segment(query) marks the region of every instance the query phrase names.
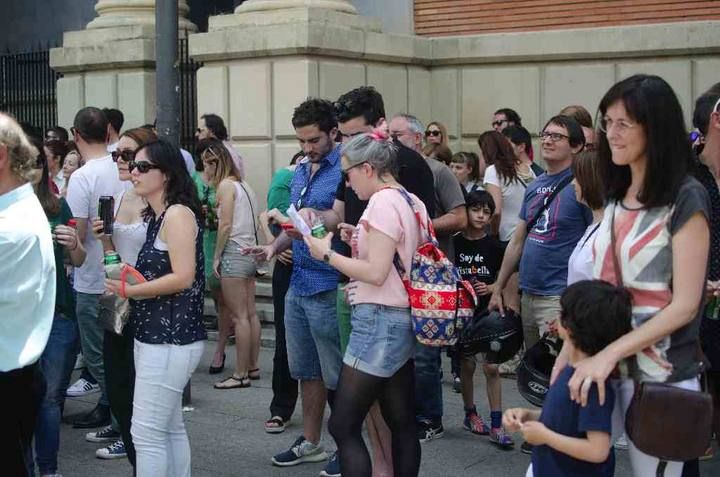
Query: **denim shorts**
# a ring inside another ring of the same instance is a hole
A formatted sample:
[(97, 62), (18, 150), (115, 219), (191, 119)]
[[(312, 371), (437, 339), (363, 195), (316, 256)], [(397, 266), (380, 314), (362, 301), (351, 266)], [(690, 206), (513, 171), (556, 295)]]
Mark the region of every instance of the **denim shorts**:
[(342, 363), (338, 325), (336, 316), (337, 288), (309, 296), (297, 296), (291, 286), (285, 297), (285, 319), (286, 337), (289, 367), (292, 378), (301, 381), (317, 380), (322, 379), (326, 388), (332, 390), (336, 389)]
[(374, 376), (385, 378), (391, 377), (410, 359), (414, 357), (416, 339), (414, 333), (409, 308), (403, 308), (374, 304), (359, 304), (353, 306), (351, 319), (352, 329), (348, 346), (343, 361), (345, 365)]
[(220, 271), (221, 278), (254, 278), (256, 273), (256, 263), (253, 257), (248, 255), (241, 254), (241, 247), (236, 243), (232, 241), (228, 241), (221, 256)]

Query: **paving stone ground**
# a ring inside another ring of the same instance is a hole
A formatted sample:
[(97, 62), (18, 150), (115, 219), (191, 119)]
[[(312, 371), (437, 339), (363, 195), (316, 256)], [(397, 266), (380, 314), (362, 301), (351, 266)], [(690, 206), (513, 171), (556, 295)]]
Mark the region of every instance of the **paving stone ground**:
[[(219, 391), (212, 388), (217, 376), (210, 376), (207, 372), (215, 342), (208, 342), (203, 359), (192, 380), (192, 411), (184, 413), (192, 450), (192, 472), (195, 477), (218, 477), (223, 476), (264, 477), (317, 476), (324, 464), (306, 464), (289, 468), (274, 467), (269, 463), (272, 454), (286, 449), (301, 432), (300, 417), (298, 412), (284, 434), (272, 435), (263, 432), (263, 421), (269, 417), (268, 405), (272, 395), (270, 384), (272, 361), (272, 349), (261, 350), (262, 380), (253, 382), (253, 388)], [(462, 402), (459, 394), (453, 393), (450, 384), (446, 382), (444, 386), (445, 434), (443, 438), (422, 444), (422, 461), (420, 475), (433, 477), (464, 476), (524, 476), (530, 458), (519, 451), (519, 445), (512, 451), (499, 450), (483, 437), (473, 435), (462, 429)], [(101, 477), (132, 476), (131, 466), (124, 460), (103, 461), (94, 457), (94, 450), (100, 446), (84, 441), (85, 430), (77, 430), (63, 423), (61, 433), (61, 444), (59, 470), (65, 477)], [(90, 410), (98, 399), (98, 393), (87, 397), (68, 399), (65, 408), (66, 416)], [(518, 394), (513, 380), (503, 379), (503, 394), (505, 406), (527, 406), (526, 402)], [(712, 460), (701, 463), (701, 477), (720, 477), (720, 452)], [(487, 412), (484, 383), (479, 373), (476, 377), (476, 401), (481, 412)], [(616, 477), (630, 476), (626, 451), (617, 451)], [(326, 447), (335, 449), (325, 427), (323, 438)], [(226, 370), (232, 369), (233, 348), (229, 347)]]

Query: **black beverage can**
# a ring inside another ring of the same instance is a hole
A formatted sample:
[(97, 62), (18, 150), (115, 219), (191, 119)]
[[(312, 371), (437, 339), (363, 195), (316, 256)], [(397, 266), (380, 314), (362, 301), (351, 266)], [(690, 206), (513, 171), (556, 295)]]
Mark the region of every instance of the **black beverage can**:
[(114, 198), (111, 196), (101, 196), (99, 199), (98, 214), (99, 218), (103, 221), (103, 235), (112, 235), (113, 231), (114, 213)]

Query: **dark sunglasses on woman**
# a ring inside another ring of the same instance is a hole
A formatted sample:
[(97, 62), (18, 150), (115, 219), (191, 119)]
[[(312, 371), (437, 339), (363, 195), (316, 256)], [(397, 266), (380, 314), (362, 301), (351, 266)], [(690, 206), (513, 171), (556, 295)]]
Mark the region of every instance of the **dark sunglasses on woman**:
[(425, 136), (427, 137), (431, 136), (436, 137), (441, 135), (441, 131), (437, 130), (428, 130), (426, 131), (425, 132)]
[(138, 172), (143, 174), (148, 172), (152, 169), (159, 169), (159, 166), (146, 161), (137, 162), (135, 161), (130, 161), (128, 164), (129, 172), (131, 172), (137, 168)]
[(111, 152), (112, 161), (116, 162), (120, 159), (128, 163), (134, 160), (135, 156), (135, 152), (130, 150), (116, 150)]

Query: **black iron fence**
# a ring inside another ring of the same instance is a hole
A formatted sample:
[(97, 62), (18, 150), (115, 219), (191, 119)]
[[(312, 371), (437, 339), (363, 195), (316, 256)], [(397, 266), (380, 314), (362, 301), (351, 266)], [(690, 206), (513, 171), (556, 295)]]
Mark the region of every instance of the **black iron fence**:
[(180, 107), (181, 114), (180, 139), (181, 146), (192, 153), (194, 153), (195, 143), (195, 133), (197, 126), (197, 95), (196, 72), (203, 64), (193, 60), (189, 55), (188, 42), (187, 37), (179, 39), (178, 55), (179, 59)]
[(7, 112), (22, 122), (26, 122), (44, 130), (57, 124), (56, 81), (63, 76), (51, 69), (49, 63), (49, 49), (39, 49), (31, 52), (8, 54), (0, 56), (0, 111)]

